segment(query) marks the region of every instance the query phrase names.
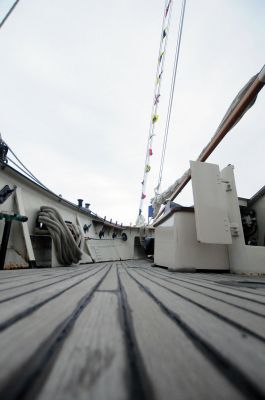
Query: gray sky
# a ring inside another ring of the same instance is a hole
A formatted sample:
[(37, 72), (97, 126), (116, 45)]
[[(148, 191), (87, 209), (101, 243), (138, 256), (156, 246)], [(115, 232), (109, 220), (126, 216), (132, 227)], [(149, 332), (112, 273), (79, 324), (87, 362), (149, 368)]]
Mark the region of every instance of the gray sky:
[[(154, 86), (156, 66), (164, 5), (164, 0), (104, 0), (96, 2), (87, 0), (21, 0), (19, 4), (0, 32), (0, 130), (4, 138), (31, 171), (53, 191), (74, 202), (79, 198), (91, 203), (91, 210), (103, 216), (125, 223), (135, 222), (138, 209)], [(189, 160), (195, 159), (214, 133), (229, 105), (242, 86), (263, 66), (265, 58), (265, 0), (187, 0), (186, 12), (173, 109), (162, 186), (163, 190), (189, 168)], [(209, 160), (223, 167), (230, 163), (235, 165), (238, 194), (243, 197), (251, 197), (264, 183), (265, 116), (265, 89), (259, 96), (255, 105), (229, 134)], [(153, 196), (153, 190), (157, 182), (166, 113), (181, 2), (175, 0), (162, 86), (159, 113), (147, 194), (147, 199)], [(186, 204), (193, 202), (188, 188), (176, 201)], [(0, 0), (0, 17), (13, 1)]]

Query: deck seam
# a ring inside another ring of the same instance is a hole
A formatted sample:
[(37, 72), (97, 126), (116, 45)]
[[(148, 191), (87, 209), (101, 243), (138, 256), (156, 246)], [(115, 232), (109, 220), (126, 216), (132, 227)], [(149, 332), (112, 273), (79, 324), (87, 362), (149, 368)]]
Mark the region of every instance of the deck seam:
[[(56, 275), (52, 276), (34, 281), (32, 281), (20, 284), (21, 285), (11, 286), (7, 288), (1, 289), (1, 286), (0, 289), (0, 293), (7, 291), (8, 291), (26, 286), (33, 284), (37, 284), (46, 280), (49, 280), (59, 278), (66, 275), (69, 276), (75, 276), (76, 274), (76, 272), (72, 270), (66, 273), (61, 272), (58, 274), (54, 274)], [(88, 271), (92, 269), (93, 268), (82, 268), (81, 271)]]
[[(94, 286), (78, 302), (76, 306), (69, 316), (65, 318), (39, 346), (31, 357), (14, 373), (10, 376), (8, 381), (3, 387), (0, 392), (2, 398), (17, 400), (22, 400), (27, 397), (31, 398), (35, 398), (35, 394), (39, 393), (45, 380), (49, 374), (55, 361), (63, 347), (64, 343), (74, 326), (76, 321), (84, 309), (90, 302), (96, 290), (104, 280), (112, 267), (111, 265), (106, 272)], [(30, 395), (34, 392), (33, 396)]]
[(0, 332), (5, 331), (3, 330), (7, 329), (20, 320), (29, 316), (51, 301), (58, 297), (67, 291), (78, 285), (84, 281), (95, 275), (107, 267), (107, 264), (100, 269), (99, 269), (95, 272), (73, 284), (59, 292), (58, 292), (46, 299), (32, 306), (8, 319), (0, 324)]
[(203, 305), (193, 300), (188, 297), (168, 288), (165, 286), (149, 278), (148, 278), (143, 275), (138, 271), (135, 273), (137, 273), (141, 276), (145, 277), (146, 279), (150, 279), (150, 281), (159, 286), (163, 288), (173, 294), (183, 299), (200, 308), (219, 319), (227, 323), (237, 329), (242, 331), (246, 334), (250, 335), (261, 341), (265, 344), (265, 338), (236, 322), (225, 316), (220, 314), (214, 310), (210, 309)]
[[(206, 297), (208, 297), (215, 300), (229, 305), (250, 313), (254, 315), (256, 315), (262, 318), (265, 318), (265, 315), (260, 313), (256, 311), (250, 310), (242, 306), (235, 304), (232, 303), (226, 300), (217, 298), (207, 293), (203, 293), (203, 292), (189, 287), (176, 282), (176, 283), (173, 284), (179, 287), (184, 288), (193, 292), (201, 294)], [(156, 276), (151, 272), (147, 271), (143, 271), (146, 273), (151, 276), (155, 277), (155, 278), (163, 280), (167, 282), (172, 283), (172, 282), (169, 277), (168, 279), (161, 276), (161, 278)]]
[[(176, 281), (180, 281), (191, 284), (192, 285), (197, 286), (210, 290), (224, 294), (241, 299), (253, 302), (258, 304), (265, 305), (265, 302), (262, 302), (258, 300), (253, 299), (232, 293), (221, 290), (217, 288), (218, 289), (211, 288), (203, 285), (199, 283), (196, 283), (185, 280), (185, 279), (163, 274), (157, 271), (154, 271), (154, 273), (164, 276), (165, 276)], [(254, 293), (248, 293), (254, 295), (256, 294)]]
[(149, 377), (145, 367), (139, 347), (137, 341), (134, 329), (132, 314), (127, 298), (127, 294), (121, 281), (120, 276), (119, 268), (117, 268), (117, 273), (119, 292), (118, 298), (120, 306), (121, 316), (121, 323), (124, 333), (125, 344), (129, 363), (129, 370), (130, 374), (129, 379), (130, 390), (129, 394), (130, 400), (150, 400), (155, 399), (153, 388)]
[[(72, 279), (72, 277), (67, 277), (65, 278), (52, 283), (35, 288), (32, 289), (25, 292), (20, 293), (16, 295), (4, 298), (5, 299), (0, 300), (0, 304), (23, 296), (28, 294), (33, 293), (37, 291), (45, 288), (50, 287), (56, 284), (63, 282), (67, 280)], [(97, 268), (97, 266), (96, 266), (88, 271), (84, 271), (80, 273), (75, 275), (75, 276), (79, 276), (83, 275), (88, 272)]]
[(179, 315), (171, 310), (153, 294), (151, 290), (140, 282), (126, 270), (127, 273), (150, 298), (160, 307), (161, 311), (171, 319), (179, 327), (180, 327), (185, 334), (191, 341), (196, 348), (210, 361), (213, 366), (217, 368), (228, 381), (247, 399), (251, 398), (253, 400), (264, 400), (265, 394), (248, 376), (229, 360), (224, 356), (213, 346), (196, 333), (188, 324), (183, 321)]
[[(200, 283), (199, 284), (204, 282), (207, 284), (211, 284), (218, 287), (220, 286), (224, 288), (236, 290), (241, 293), (244, 293), (254, 295), (261, 297), (265, 296), (264, 295), (259, 293), (247, 290), (246, 290), (243, 288), (231, 285), (226, 285), (222, 283), (218, 283), (214, 281), (206, 279), (204, 280), (200, 278), (196, 277), (192, 277), (190, 273), (189, 275), (189, 279), (192, 281)], [(165, 273), (169, 278), (171, 276)], [(240, 279), (241, 278), (243, 277), (239, 275)], [(214, 274), (213, 277), (214, 279)], [(198, 283), (193, 283), (196, 284)], [(261, 303), (264, 304), (265, 304), (265, 303)]]

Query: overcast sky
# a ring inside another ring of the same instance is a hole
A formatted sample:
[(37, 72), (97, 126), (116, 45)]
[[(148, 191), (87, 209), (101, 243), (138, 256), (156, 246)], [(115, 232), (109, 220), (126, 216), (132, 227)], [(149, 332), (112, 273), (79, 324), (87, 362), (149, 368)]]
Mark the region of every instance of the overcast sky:
[[(72, 201), (81, 198), (90, 203), (93, 211), (115, 221), (126, 223), (135, 222), (138, 210), (154, 87), (157, 59), (164, 5), (164, 0), (22, 0), (0, 31), (0, 131), (6, 141), (31, 171), (53, 191)], [(265, 56), (265, 0), (187, 0), (182, 43), (162, 186), (164, 190), (188, 169), (190, 160), (194, 160), (212, 136), (234, 97), (244, 84), (263, 67)], [(264, 184), (265, 168), (264, 158), (265, 144), (265, 89), (260, 94), (255, 105), (228, 135), (209, 160), (223, 167), (234, 163), (239, 197), (250, 197)], [(157, 183), (166, 112), (181, 2), (175, 0), (166, 59), (157, 127), (147, 193), (147, 201), (152, 197)], [(191, 205), (192, 199), (187, 189), (176, 201)], [(13, 1), (0, 0), (0, 19)]]

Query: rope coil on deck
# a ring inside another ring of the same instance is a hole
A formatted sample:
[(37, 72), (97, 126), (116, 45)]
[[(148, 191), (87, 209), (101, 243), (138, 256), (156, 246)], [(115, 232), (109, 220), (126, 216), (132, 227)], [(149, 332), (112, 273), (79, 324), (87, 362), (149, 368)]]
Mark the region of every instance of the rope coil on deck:
[(76, 264), (80, 261), (82, 256), (82, 252), (79, 247), (81, 240), (81, 235), (78, 231), (75, 225), (71, 224), (71, 231), (67, 224), (62, 218), (59, 212), (55, 208), (44, 206), (42, 206), (38, 216), (39, 222), (43, 223), (47, 228), (52, 238), (53, 242), (55, 246), (56, 254), (58, 260), (61, 264), (66, 265)]

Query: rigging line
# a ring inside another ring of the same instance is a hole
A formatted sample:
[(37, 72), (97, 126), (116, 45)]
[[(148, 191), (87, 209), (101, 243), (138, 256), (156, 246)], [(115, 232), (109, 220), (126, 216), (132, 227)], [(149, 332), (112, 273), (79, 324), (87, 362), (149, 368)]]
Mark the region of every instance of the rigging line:
[(186, 0), (183, 0), (181, 12), (180, 22), (179, 26), (177, 42), (173, 72), (172, 77), (171, 87), (169, 101), (165, 130), (161, 160), (159, 175), (158, 184), (156, 188), (156, 192), (158, 193), (159, 191), (162, 179), (163, 171), (165, 156), (166, 149), (170, 123), (172, 107), (173, 102), (175, 85), (177, 68), (178, 66), (179, 55), (181, 42), (182, 32), (184, 19), (185, 11)]
[(22, 162), (16, 155), (13, 151), (8, 145), (7, 143), (6, 143), (9, 149), (9, 150), (11, 153), (16, 159), (19, 163), (27, 172), (32, 178), (34, 180), (38, 183), (44, 187), (47, 187), (39, 181), (33, 174)]
[[(159, 73), (160, 67), (159, 58), (162, 51), (163, 45), (163, 33), (165, 26), (166, 16), (166, 12), (164, 13), (162, 25), (162, 30), (161, 34), (159, 50), (158, 55), (158, 60), (155, 78), (155, 86), (153, 100), (151, 114), (149, 129), (149, 133), (147, 143), (146, 157), (145, 162), (145, 166), (148, 159), (148, 153), (150, 137), (151, 137), (153, 129), (152, 117), (154, 113), (155, 110), (156, 112), (156, 108), (154, 105), (155, 96), (156, 96), (158, 90), (160, 90), (157, 87), (157, 81)], [(166, 11), (167, 4), (168, 4), (168, 0), (165, 0), (165, 11)], [(145, 178), (145, 173), (144, 176)]]
[(4, 24), (15, 8), (19, 2), (21, 0), (16, 0), (11, 7), (3, 19), (0, 23), (0, 30)]
[(23, 174), (27, 175), (29, 178), (40, 186), (41, 186), (46, 189), (49, 190), (48, 188), (39, 181), (38, 180), (33, 178), (33, 176), (28, 173), (21, 167), (9, 157), (7, 157), (8, 161), (9, 161), (15, 165), (19, 170), (23, 172)]
[(25, 175), (33, 181), (33, 182), (38, 184), (38, 185), (43, 187), (44, 188), (49, 190), (48, 188), (39, 181), (36, 179), (34, 179), (32, 175), (27, 172), (13, 160), (9, 157), (7, 157), (8, 161), (9, 161), (13, 164)]
[[(163, 69), (165, 58), (165, 52), (167, 44), (169, 28), (170, 24), (172, 8), (172, 0), (165, 0), (165, 6), (163, 19), (161, 36), (159, 50), (157, 67), (156, 74), (155, 86), (154, 95), (152, 106), (152, 110), (150, 122), (148, 138), (147, 143), (145, 163), (144, 167), (144, 171), (139, 209), (139, 215), (141, 215), (142, 209), (143, 200), (142, 196), (145, 192), (147, 179), (146, 166), (148, 165), (150, 157), (149, 149), (151, 148), (153, 140), (154, 134), (154, 125), (152, 119), (153, 115), (157, 113), (158, 102), (155, 102), (157, 95), (160, 95), (160, 90), (162, 78)], [(161, 55), (163, 56), (161, 62), (160, 59)]]
[[(165, 6), (166, 11), (170, 6), (169, 11), (167, 15), (165, 12), (165, 15), (163, 23), (161, 37), (161, 41), (159, 51), (159, 55), (161, 54), (163, 49), (164, 55), (161, 62), (162, 63), (158, 62), (156, 76), (156, 83), (159, 78), (158, 84), (155, 84), (153, 103), (151, 117), (149, 132), (149, 135), (147, 143), (146, 161), (150, 158), (149, 155), (149, 151), (148, 153), (149, 148), (152, 143), (154, 135), (153, 134), (155, 126), (152, 122), (152, 116), (156, 114), (157, 112), (158, 106), (158, 102), (155, 102), (157, 94), (158, 95), (160, 95), (160, 92), (162, 80), (162, 75), (160, 79), (159, 76), (159, 71), (161, 71), (160, 74), (164, 72), (163, 71), (165, 60), (165, 54), (167, 46), (168, 37), (168, 33), (166, 36), (164, 41), (163, 38), (163, 33), (167, 27), (168, 31), (170, 26), (172, 8), (171, 4), (171, 0), (170, 0), (168, 5)], [(167, 26), (165, 26), (165, 21), (168, 14), (168, 18)]]
[[(157, 68), (155, 78), (155, 86), (153, 99), (151, 116), (150, 120), (149, 133), (148, 139), (150, 139), (152, 132), (154, 129), (154, 125), (152, 122), (152, 117), (154, 113), (156, 113), (158, 107), (158, 103), (155, 104), (156, 95), (159, 94), (162, 79), (159, 79), (159, 81), (157, 85), (157, 81), (159, 77), (159, 71), (163, 72), (163, 68), (165, 60), (165, 59), (164, 55), (160, 64), (159, 59), (163, 49), (165, 54), (168, 36), (167, 34), (164, 42), (163, 37), (163, 33), (166, 28), (165, 23), (167, 16), (166, 12), (165, 12), (162, 25), (162, 29), (159, 49), (158, 58)], [(169, 28), (171, 13), (172, 6), (169, 11), (171, 12), (168, 15), (168, 23), (167, 28)], [(165, 5), (165, 11), (166, 11), (168, 5), (168, 1), (166, 0)], [(149, 145), (147, 141), (147, 150)]]
[(157, 187), (155, 188), (156, 194), (160, 192), (159, 191), (161, 184), (163, 172), (164, 163), (168, 137), (170, 123), (171, 117), (172, 107), (174, 95), (175, 84), (179, 58), (180, 49), (182, 36), (183, 27), (185, 12), (186, 0), (183, 0), (181, 9), (181, 13), (178, 33), (174, 65), (173, 70), (171, 86), (170, 93), (166, 123), (163, 145), (161, 159), (159, 174), (158, 183)]

